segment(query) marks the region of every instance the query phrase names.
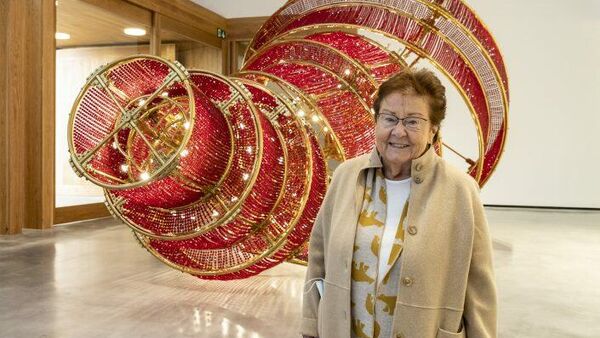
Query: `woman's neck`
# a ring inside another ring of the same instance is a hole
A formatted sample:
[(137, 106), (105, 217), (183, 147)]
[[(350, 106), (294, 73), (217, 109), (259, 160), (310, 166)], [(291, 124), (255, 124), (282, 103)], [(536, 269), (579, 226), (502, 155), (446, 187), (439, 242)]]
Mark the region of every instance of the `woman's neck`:
[(405, 163), (399, 166), (384, 165), (383, 169), (384, 177), (389, 180), (402, 180), (411, 177), (411, 164), (410, 160), (408, 163)]

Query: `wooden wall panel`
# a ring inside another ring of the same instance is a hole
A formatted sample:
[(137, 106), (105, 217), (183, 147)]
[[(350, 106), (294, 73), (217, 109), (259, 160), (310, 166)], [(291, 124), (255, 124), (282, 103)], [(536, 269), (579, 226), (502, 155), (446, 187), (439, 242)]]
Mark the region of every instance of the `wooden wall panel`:
[(55, 84), (56, 41), (54, 37), (56, 22), (56, 9), (53, 1), (45, 0), (42, 5), (41, 43), (42, 49), (42, 83), (42, 99), (41, 144), (41, 178), (42, 184), (41, 189), (41, 228), (50, 228), (54, 223), (55, 193), (55, 118), (56, 114), (55, 107)]
[[(25, 178), (25, 211), (26, 209), (24, 227), (43, 228), (37, 224), (41, 219), (41, 211), (42, 201), (41, 188), (43, 184), (42, 179), (42, 165), (43, 161), (42, 150), (41, 123), (43, 118), (42, 113), (42, 50), (41, 46), (42, 36), (42, 20), (42, 1), (28, 0), (21, 2), (28, 3), (28, 10), (33, 20), (23, 19), (28, 26), (24, 32), (24, 40), (28, 45), (21, 48), (25, 56), (22, 72), (15, 74), (11, 81), (18, 82), (22, 89), (23, 100), (22, 107), (17, 107), (25, 119), (25, 131), (24, 140), (26, 145), (25, 158), (25, 169), (22, 173)], [(16, 143), (22, 140), (15, 140)], [(18, 175), (19, 171), (13, 174)], [(19, 74), (24, 75), (19, 78)]]
[[(111, 16), (115, 14), (122, 18), (147, 25), (151, 25), (152, 15), (151, 11), (144, 8), (127, 2), (122, 0), (78, 0), (102, 9)], [(71, 4), (67, 4), (70, 6), (77, 5), (75, 2)]]
[(253, 17), (239, 18), (227, 19), (227, 39), (234, 40), (249, 40), (253, 38), (253, 37), (260, 28), (265, 21), (270, 17)]
[(222, 73), (222, 61), (221, 50), (210, 46), (205, 46), (197, 43), (189, 42), (181, 42), (176, 44), (177, 51), (176, 52), (178, 60), (188, 69), (193, 69), (204, 70), (217, 73)]
[(117, 44), (149, 44), (149, 35), (138, 37), (127, 36), (123, 32), (124, 27), (138, 27), (150, 32), (152, 24), (152, 12), (121, 0), (60, 0), (57, 10), (57, 31), (70, 34), (71, 38), (67, 40), (57, 40), (57, 48), (69, 48), (85, 46), (101, 46)]
[(243, 42), (249, 42), (264, 23), (269, 17), (249, 17), (245, 18), (241, 18), (227, 19), (227, 38), (223, 45), (223, 73), (229, 75), (237, 72), (241, 65), (241, 61), (238, 57), (240, 53), (245, 51), (240, 49)]
[(55, 223), (59, 224), (92, 219), (106, 217), (110, 217), (111, 215), (106, 206), (102, 203), (95, 203), (93, 204), (81, 205), (56, 208), (55, 217)]
[[(8, 132), (8, 123), (5, 112), (0, 115), (0, 234), (7, 234), (18, 233), (20, 229), (11, 229), (11, 223), (9, 222), (8, 203), (9, 194), (8, 193), (9, 183), (8, 178), (8, 140), (7, 136)], [(7, 86), (7, 47), (7, 34), (9, 9), (7, 1), (0, 1), (0, 111), (7, 112), (7, 98), (6, 94)]]
[(131, 3), (158, 13), (163, 17), (161, 21), (164, 30), (172, 30), (196, 40), (218, 48), (222, 47), (220, 39), (216, 36), (218, 28), (226, 29), (227, 24), (227, 20), (223, 17), (188, 0), (125, 0)]
[(216, 36), (217, 27), (216, 26), (214, 32), (208, 32), (204, 30), (199, 29), (180, 20), (169, 17), (170, 16), (161, 15), (161, 25), (163, 30), (168, 31), (175, 32), (186, 37), (206, 44), (210, 46), (220, 48), (222, 40)]
[(2, 82), (4, 97), (3, 109), (5, 113), (1, 115), (3, 132), (1, 142), (2, 169), (0, 173), (4, 192), (2, 196), (0, 233), (20, 233), (22, 228), (47, 228), (52, 225), (53, 201), (53, 171), (51, 167), (53, 160), (48, 153), (50, 146), (44, 143), (44, 137), (51, 136), (48, 128), (52, 128), (53, 106), (48, 107), (48, 101), (53, 95), (53, 85), (44, 89), (44, 77), (53, 76), (51, 71), (53, 59), (43, 62), (45, 55), (51, 48), (54, 39), (52, 30), (44, 32), (52, 23), (52, 19), (46, 20), (41, 19), (46, 15), (54, 13), (54, 2), (49, 0), (10, 0), (2, 2), (2, 23), (5, 27), (0, 32), (4, 56)]
[(29, 1), (10, 0), (5, 2), (6, 10), (6, 29), (2, 31), (5, 36), (5, 45), (1, 47), (6, 50), (5, 59), (5, 85), (6, 105), (5, 113), (1, 115), (5, 129), (2, 139), (5, 149), (5, 157), (2, 162), (4, 175), (5, 189), (2, 214), (4, 223), (2, 227), (5, 233), (13, 234), (21, 232), (25, 222), (25, 212), (26, 190), (25, 186), (26, 166), (26, 123), (25, 108), (27, 99), (26, 70), (27, 49), (25, 44), (28, 30), (27, 16), (31, 6)]
[(161, 18), (160, 14), (153, 12), (152, 15), (152, 26), (150, 40), (150, 54), (160, 56), (161, 46)]

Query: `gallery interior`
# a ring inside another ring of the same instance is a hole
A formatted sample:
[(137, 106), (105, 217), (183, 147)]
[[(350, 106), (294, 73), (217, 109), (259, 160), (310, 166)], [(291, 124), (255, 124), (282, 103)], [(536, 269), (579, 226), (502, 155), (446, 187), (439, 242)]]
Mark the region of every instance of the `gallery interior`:
[[(431, 69), (445, 85), (448, 107), (435, 148), (449, 164), (471, 175), (480, 186), (491, 238), (498, 303), (498, 337), (600, 337), (600, 273), (596, 267), (600, 256), (600, 152), (597, 148), (600, 117), (596, 102), (600, 92), (600, 3), (596, 0), (564, 1), (401, 0), (395, 1), (279, 0), (1, 0), (0, 5), (0, 128), (0, 337), (206, 337), (277, 338), (300, 337), (310, 231), (336, 166), (373, 149), (373, 100), (377, 85), (405, 67)], [(135, 126), (131, 138), (116, 128), (95, 145), (94, 135), (118, 124)], [(133, 123), (148, 116), (156, 123), (147, 130)], [(388, 15), (407, 25), (400, 27), (387, 21)], [(143, 86), (147, 94), (136, 96), (134, 92)], [(232, 96), (217, 97), (224, 87)], [(444, 205), (426, 205), (432, 210)]]

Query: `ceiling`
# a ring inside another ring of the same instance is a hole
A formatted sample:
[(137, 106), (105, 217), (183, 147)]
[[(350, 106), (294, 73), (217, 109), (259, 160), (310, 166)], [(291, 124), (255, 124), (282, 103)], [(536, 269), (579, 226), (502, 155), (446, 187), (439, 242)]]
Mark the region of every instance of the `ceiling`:
[[(119, 14), (115, 13), (87, 3), (81, 0), (61, 0), (57, 2), (56, 32), (67, 33), (72, 37), (68, 40), (56, 40), (56, 45), (57, 49), (75, 47), (129, 44), (148, 44), (150, 39), (151, 23), (136, 21)], [(184, 41), (188, 41), (189, 39), (170, 31), (162, 29), (161, 34), (162, 42)], [(123, 29), (127, 27), (134, 27), (146, 29), (147, 33), (145, 36), (137, 37), (128, 36), (123, 33)], [(148, 18), (150, 18), (150, 13), (148, 10)]]
[[(123, 34), (123, 27), (136, 27), (143, 28), (150, 32), (150, 12), (148, 12), (148, 22), (140, 22), (90, 4), (81, 0), (61, 0), (57, 2), (57, 32), (68, 33), (72, 38), (68, 40), (56, 40), (57, 48), (126, 44), (149, 44), (149, 34), (141, 37), (133, 37)], [(226, 18), (236, 18), (270, 16), (286, 2), (286, 0), (266, 0), (254, 1), (246, 0), (242, 1), (226, 0), (190, 0)], [(163, 42), (168, 41), (183, 41), (188, 39), (164, 29), (161, 33)]]
[(244, 1), (236, 0), (192, 0), (193, 2), (218, 14), (226, 18), (258, 17), (265, 16), (270, 16), (286, 2), (285, 0), (242, 0)]

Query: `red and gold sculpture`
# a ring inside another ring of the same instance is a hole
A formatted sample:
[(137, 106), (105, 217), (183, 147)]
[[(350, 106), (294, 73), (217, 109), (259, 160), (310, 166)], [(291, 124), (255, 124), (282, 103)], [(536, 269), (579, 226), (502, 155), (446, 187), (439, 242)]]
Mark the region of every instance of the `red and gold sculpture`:
[(288, 2), (263, 25), (251, 43), (241, 72), (228, 77), (203, 71), (187, 70), (180, 64), (151, 56), (134, 56), (105, 65), (92, 73), (75, 103), (70, 117), (69, 144), (72, 165), (77, 173), (104, 188), (109, 210), (131, 228), (139, 242), (161, 261), (174, 268), (205, 279), (232, 279), (249, 277), (284, 261), (305, 262), (307, 258), (307, 240), (327, 187), (328, 177), (340, 162), (368, 152), (374, 144), (374, 121), (371, 106), (377, 86), (396, 72), (427, 61), (448, 77), (464, 97), (478, 131), (479, 159), (470, 161), (469, 173), (482, 185), (488, 180), (500, 158), (507, 130), (508, 84), (501, 53), (489, 32), (473, 11), (460, 0), (403, 0), (373, 1), (293, 0)]

